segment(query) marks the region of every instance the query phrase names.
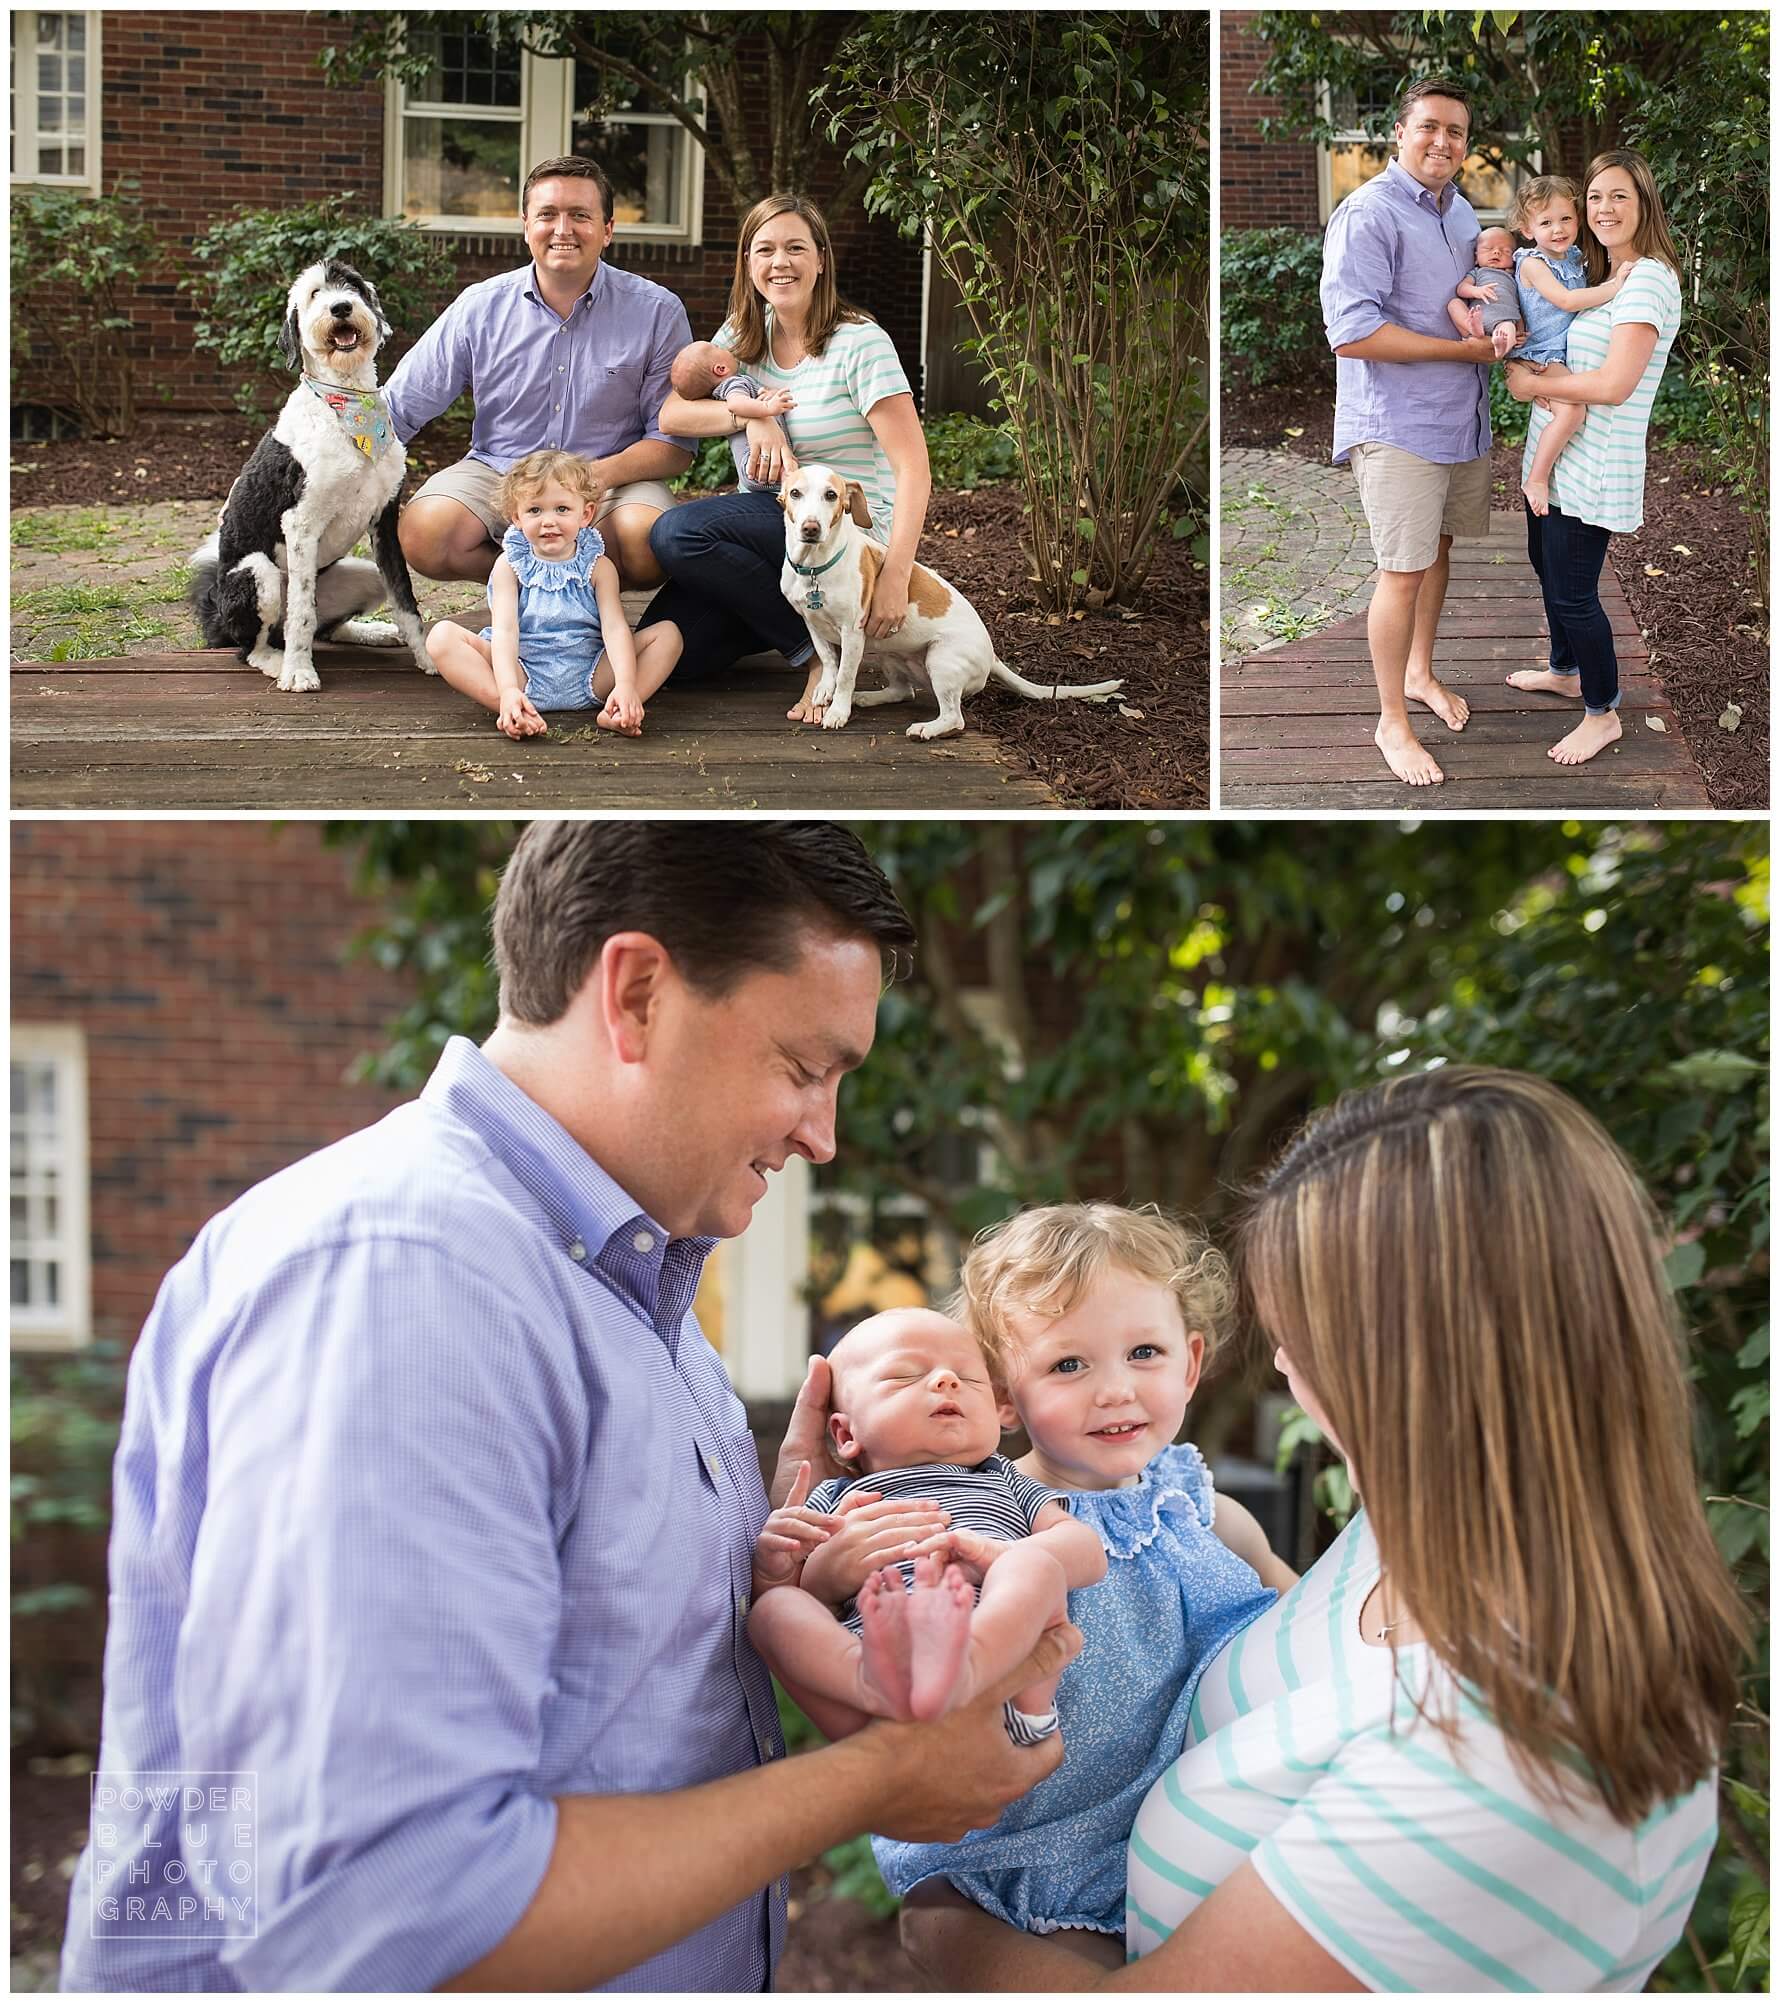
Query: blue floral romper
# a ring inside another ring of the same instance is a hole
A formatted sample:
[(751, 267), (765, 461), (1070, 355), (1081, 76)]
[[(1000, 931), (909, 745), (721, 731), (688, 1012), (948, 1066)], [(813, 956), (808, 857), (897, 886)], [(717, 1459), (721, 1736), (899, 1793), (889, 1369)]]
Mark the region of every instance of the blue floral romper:
[(990, 1913), (1031, 1933), (1081, 1927), (1121, 1937), (1126, 1929), (1126, 1855), (1133, 1824), (1150, 1788), (1183, 1749), (1188, 1714), (1202, 1671), (1234, 1636), (1268, 1609), (1277, 1597), (1214, 1533), (1215, 1494), (1210, 1473), (1196, 1447), (1180, 1443), (1154, 1458), (1133, 1488), (1091, 1492), (1057, 1491), (1057, 1498), (1098, 1531), (1110, 1559), (1104, 1581), (1069, 1593), (1069, 1618), (1084, 1634), (1083, 1650), (1061, 1679), (1057, 1702), (1066, 1748), (1064, 1765), (1006, 1811), (995, 1825), (952, 1844), (915, 1845), (874, 1837), (874, 1851), (887, 1886), (900, 1896), (924, 1879), (941, 1876)]
[[(536, 555), (517, 524), (509, 527), (502, 540), (502, 554), (517, 575), (519, 586), (519, 656), (527, 677), (525, 693), (538, 710), (584, 709), (598, 706), (590, 685), (604, 648), (598, 604), (590, 578), (592, 566), (605, 550), (597, 528), (590, 524), (580, 529), (572, 556), (555, 562)], [(483, 628), (480, 638), (492, 641), (492, 627)]]

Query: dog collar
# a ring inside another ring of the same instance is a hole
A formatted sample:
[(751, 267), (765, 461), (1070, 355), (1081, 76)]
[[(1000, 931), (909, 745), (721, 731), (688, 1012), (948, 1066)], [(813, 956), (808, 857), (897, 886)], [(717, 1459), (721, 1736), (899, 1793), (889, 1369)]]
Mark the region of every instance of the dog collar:
[(325, 383), (304, 374), (301, 381), (330, 409), (349, 440), (374, 462), (395, 439), (382, 391), (349, 389)]
[(787, 557), (790, 566), (799, 576), (810, 577), (819, 576), (839, 562), (846, 553), (844, 546), (834, 557), (821, 566), (809, 567), (799, 565)]

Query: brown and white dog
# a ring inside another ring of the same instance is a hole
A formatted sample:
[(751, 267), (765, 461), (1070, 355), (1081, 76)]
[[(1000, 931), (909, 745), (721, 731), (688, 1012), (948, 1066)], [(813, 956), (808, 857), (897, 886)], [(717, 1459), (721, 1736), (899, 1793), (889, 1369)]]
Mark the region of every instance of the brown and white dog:
[[(853, 708), (887, 704), (926, 691), (939, 706), (936, 718), (908, 726), (907, 736), (929, 740), (963, 730), (962, 699), (981, 690), (991, 678), (1031, 699), (1106, 698), (1121, 688), (1118, 680), (1082, 686), (1046, 686), (1027, 681), (1000, 661), (981, 617), (960, 592), (918, 563), (911, 572), (908, 615), (895, 635), (869, 640), (864, 627), (885, 554), (862, 530), (863, 493), (829, 467), (809, 463), (787, 481), (781, 502), (786, 516), (786, 557), (781, 576), (781, 592), (805, 621), (825, 670), (814, 695), (827, 730), (844, 728)], [(857, 673), (867, 657), (886, 677), (883, 690), (855, 692)]]

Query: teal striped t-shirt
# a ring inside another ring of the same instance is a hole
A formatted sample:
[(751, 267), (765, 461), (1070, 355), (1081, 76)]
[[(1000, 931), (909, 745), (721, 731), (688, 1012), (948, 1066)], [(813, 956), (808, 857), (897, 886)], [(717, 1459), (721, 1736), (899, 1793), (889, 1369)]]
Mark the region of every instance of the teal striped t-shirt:
[[(889, 335), (873, 321), (843, 322), (833, 330), (822, 356), (809, 356), (790, 369), (779, 368), (771, 356), (772, 310), (767, 307), (768, 351), (761, 359), (744, 364), (764, 389), (785, 388), (796, 398), (796, 407), (779, 420), (798, 462), (824, 464), (863, 487), (871, 512), (873, 538), (888, 545), (895, 501), (894, 472), (866, 417), (882, 398), (913, 392)], [(734, 328), (727, 321), (713, 338), (724, 347), (735, 347)]]
[[(1621, 405), (1588, 404), (1584, 423), (1559, 455), (1550, 484), (1551, 502), (1565, 514), (1621, 534), (1642, 527), (1647, 433), (1651, 410), (1682, 315), (1680, 282), (1667, 265), (1650, 256), (1639, 260), (1612, 301), (1573, 316), (1568, 337), (1567, 367), (1573, 374), (1594, 371), (1605, 363), (1613, 329), (1626, 321), (1655, 326), (1658, 342), (1631, 397)], [(1522, 472), (1525, 479), (1549, 414), (1533, 405), (1531, 411)]]
[(1205, 1672), (1189, 1716), (1186, 1750), (1148, 1795), (1132, 1833), (1128, 1864), (1127, 1945), (1131, 1959), (1155, 1949), (1246, 1858), (1292, 1917), (1368, 1989), (1395, 1991), (1636, 1991), (1681, 1936), (1713, 1848), (1717, 1827), (1715, 1775), (1628, 1829), (1589, 1796), (1557, 1810), (1540, 1803), (1513, 1764), (1501, 1732), (1463, 1698), (1459, 1749), (1415, 1712), (1415, 1699), (1443, 1669), (1421, 1644), (1393, 1652), (1362, 1639), (1358, 1614), (1380, 1571), (1376, 1545), (1362, 1514), (1293, 1590), (1228, 1645)]

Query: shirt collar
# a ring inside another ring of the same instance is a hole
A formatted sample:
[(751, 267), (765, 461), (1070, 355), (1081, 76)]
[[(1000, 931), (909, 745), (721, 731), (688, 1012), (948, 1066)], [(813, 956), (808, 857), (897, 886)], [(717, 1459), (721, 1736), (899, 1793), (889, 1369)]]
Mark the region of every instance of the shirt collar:
[[(603, 254), (592, 279), (576, 302), (570, 316), (600, 301), (606, 288), (609, 268)], [(526, 297), (551, 311), (542, 295), (535, 259), (525, 270), (523, 288)]]
[(1399, 160), (1394, 158), (1386, 164), (1385, 174), (1400, 191), (1419, 204), (1430, 209), (1438, 216), (1445, 216), (1457, 192), (1456, 178), (1448, 182), (1438, 198), (1402, 166)]
[(718, 1241), (712, 1236), (671, 1239), (665, 1228), (641, 1208), (560, 1123), (494, 1065), (468, 1037), (451, 1037), (420, 1097), (478, 1135), (542, 1209), (568, 1256), (578, 1264), (598, 1267), (604, 1277), (638, 1305), (661, 1334), (672, 1342), (691, 1303), (703, 1265)]

